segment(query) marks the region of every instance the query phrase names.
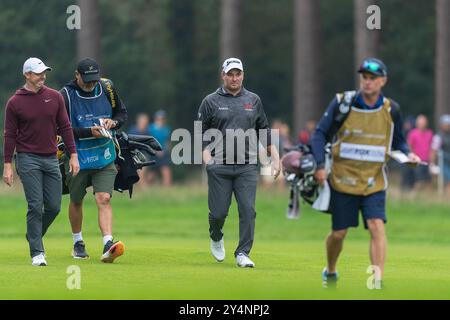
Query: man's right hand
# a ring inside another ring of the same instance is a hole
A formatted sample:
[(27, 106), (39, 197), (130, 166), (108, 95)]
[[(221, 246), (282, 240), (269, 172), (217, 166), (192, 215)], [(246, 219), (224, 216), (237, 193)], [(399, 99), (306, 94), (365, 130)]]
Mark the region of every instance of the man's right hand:
[(3, 177), (3, 181), (9, 186), (11, 187), (14, 181), (14, 176), (13, 172), (12, 165), (11, 163), (4, 163)]
[(94, 126), (90, 128), (91, 130), (92, 136), (96, 138), (102, 138), (103, 136), (100, 131), (103, 128), (99, 126)]
[(204, 149), (202, 153), (203, 161), (205, 165), (209, 163), (212, 158), (211, 153), (208, 149)]
[(315, 176), (316, 179), (320, 186), (323, 186), (328, 177), (327, 178), (327, 173), (325, 169), (320, 169), (316, 171), (314, 176)]

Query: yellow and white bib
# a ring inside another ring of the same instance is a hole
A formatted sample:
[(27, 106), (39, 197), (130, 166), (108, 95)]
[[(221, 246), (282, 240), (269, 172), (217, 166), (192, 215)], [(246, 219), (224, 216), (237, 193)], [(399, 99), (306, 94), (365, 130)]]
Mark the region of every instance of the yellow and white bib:
[(334, 189), (340, 192), (356, 195), (368, 195), (386, 189), (388, 185), (388, 181), (385, 167), (388, 160), (393, 137), (394, 126), (390, 112), (390, 100), (385, 98), (383, 105), (376, 109), (372, 110), (365, 110), (353, 107), (348, 117), (344, 122), (337, 134), (337, 140), (332, 149), (333, 163), (331, 173), (331, 184)]

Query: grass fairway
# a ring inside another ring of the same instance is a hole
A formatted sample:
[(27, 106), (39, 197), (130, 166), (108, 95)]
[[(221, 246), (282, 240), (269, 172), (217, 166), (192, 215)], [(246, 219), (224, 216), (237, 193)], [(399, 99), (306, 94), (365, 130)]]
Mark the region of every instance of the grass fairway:
[[(170, 191), (156, 190), (136, 194), (131, 201), (126, 194), (114, 194), (114, 235), (125, 243), (126, 253), (113, 264), (102, 264), (99, 260), (102, 246), (92, 194), (86, 199), (84, 228), (83, 233), (91, 259), (85, 261), (73, 260), (70, 255), (72, 242), (67, 213), (68, 197), (64, 198), (62, 210), (45, 239), (48, 267), (31, 267), (25, 235), (25, 218), (26, 204), (22, 194), (2, 194), (0, 198), (0, 289), (0, 299), (450, 299), (450, 211), (447, 205), (416, 202), (388, 202), (388, 254), (384, 290), (368, 290), (366, 269), (369, 265), (368, 250), (368, 234), (362, 227), (350, 230), (339, 265), (341, 277), (338, 290), (329, 291), (321, 287), (320, 273), (325, 264), (324, 239), (330, 228), (330, 216), (314, 212), (304, 205), (301, 220), (288, 221), (284, 214), (287, 203), (287, 193), (260, 190), (258, 194), (256, 235), (251, 257), (256, 263), (256, 269), (240, 269), (235, 266), (233, 252), (238, 240), (238, 221), (236, 205), (233, 203), (224, 231), (227, 257), (224, 263), (215, 262), (209, 252), (206, 187), (176, 187)], [(69, 265), (78, 265), (81, 271), (81, 290), (67, 290), (66, 283), (69, 276), (66, 272)]]

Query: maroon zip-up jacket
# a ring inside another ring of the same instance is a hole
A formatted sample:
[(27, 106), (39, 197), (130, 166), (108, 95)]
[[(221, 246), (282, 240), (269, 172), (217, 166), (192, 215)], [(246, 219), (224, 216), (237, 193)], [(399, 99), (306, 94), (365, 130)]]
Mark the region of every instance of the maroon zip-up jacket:
[(74, 138), (70, 122), (65, 107), (63, 98), (59, 92), (43, 85), (43, 88), (36, 93), (22, 88), (17, 90), (14, 96), (9, 99), (6, 105), (4, 131), (4, 163), (11, 163), (14, 151), (27, 153), (31, 153), (44, 156), (56, 154), (57, 150), (56, 138), (57, 134), (61, 135), (64, 141), (67, 151), (71, 154), (76, 153)]

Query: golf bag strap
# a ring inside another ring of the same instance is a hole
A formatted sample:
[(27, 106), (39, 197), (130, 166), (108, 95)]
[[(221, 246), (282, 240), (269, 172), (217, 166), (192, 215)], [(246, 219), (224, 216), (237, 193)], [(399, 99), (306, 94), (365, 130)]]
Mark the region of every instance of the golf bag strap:
[(101, 78), (100, 81), (101, 85), (103, 89), (106, 93), (108, 100), (110, 103), (113, 109), (117, 106), (118, 102), (118, 96), (116, 91), (113, 85), (112, 81), (106, 78)]
[(400, 108), (399, 104), (395, 101), (389, 98), (388, 98), (390, 102), (391, 109), (390, 110), (390, 114), (393, 122), (401, 116)]
[[(339, 104), (339, 107), (335, 109), (333, 116), (333, 122), (327, 136), (327, 141), (331, 142), (345, 121), (348, 117), (351, 111), (351, 107), (353, 107), (355, 103), (358, 92), (354, 91), (347, 91), (341, 94), (337, 94), (337, 100)], [(400, 108), (399, 104), (390, 98), (385, 98), (390, 101), (391, 106), (390, 113), (392, 121), (394, 121), (400, 117)], [(343, 99), (347, 96), (349, 99), (351, 96), (351, 101), (350, 105)]]
[(327, 141), (332, 141), (332, 140), (348, 117), (351, 111), (351, 109), (355, 102), (357, 95), (357, 91), (347, 91), (336, 95), (337, 101), (339, 103), (339, 107), (335, 109), (333, 116), (333, 121), (330, 129), (327, 135)]

